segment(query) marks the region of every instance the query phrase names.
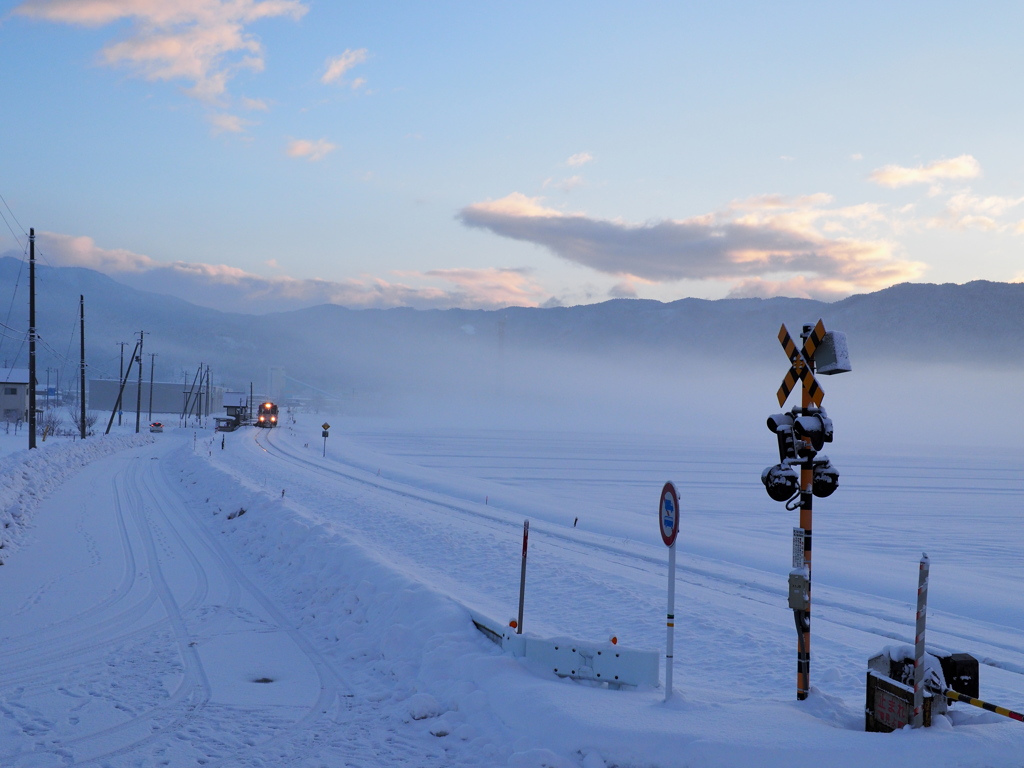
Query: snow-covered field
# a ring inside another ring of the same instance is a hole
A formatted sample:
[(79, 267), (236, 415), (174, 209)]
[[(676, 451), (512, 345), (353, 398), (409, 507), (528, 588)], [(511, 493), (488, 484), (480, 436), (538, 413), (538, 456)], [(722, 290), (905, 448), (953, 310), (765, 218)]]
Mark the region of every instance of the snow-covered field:
[[(918, 449), (836, 446), (829, 451), (843, 475), (836, 495), (816, 502), (811, 697), (795, 700), (796, 637), (786, 599), (791, 532), (798, 515), (769, 500), (757, 478), (776, 450), (766, 431), (761, 445), (737, 446), (721, 435), (692, 439), (623, 434), (421, 429), (334, 417), (324, 457), (319, 414), (298, 414), (276, 430), (245, 429), (222, 436), (203, 430), (171, 429), (160, 435), (46, 444), (35, 456), (3, 450), (6, 562), (0, 570), (0, 766), (607, 766), (1023, 766), (1024, 725), (960, 703), (933, 729), (885, 734), (863, 733), (866, 659), (888, 645), (912, 643), (918, 560), (923, 550), (932, 558), (928, 645), (981, 658), (981, 698), (1012, 709), (1024, 710), (1023, 453), (1019, 448)], [(517, 614), (522, 522), (530, 521), (525, 633), (605, 644), (614, 633), (623, 647), (664, 651), (667, 553), (657, 532), (657, 495), (668, 478), (683, 491), (676, 597), (675, 697), (666, 705), (663, 689), (610, 690), (564, 680), (502, 652), (472, 626), (469, 609), (503, 622)], [(53, 475), (45, 488), (29, 479), (40, 470)]]

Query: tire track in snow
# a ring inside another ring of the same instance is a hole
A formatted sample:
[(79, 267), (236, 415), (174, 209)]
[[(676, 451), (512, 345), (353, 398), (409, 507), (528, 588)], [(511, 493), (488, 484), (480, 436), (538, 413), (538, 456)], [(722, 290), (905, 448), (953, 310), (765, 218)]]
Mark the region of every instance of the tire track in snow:
[[(294, 722), (287, 731), (268, 739), (251, 744), (223, 759), (208, 764), (212, 766), (223, 765), (225, 760), (234, 761), (245, 755), (252, 755), (301, 737), (294, 732), (312, 731), (312, 725), (325, 717), (337, 705), (339, 710), (344, 711), (343, 701), (354, 694), (336, 670), (313, 646), (301, 631), (291, 623), (264, 592), (244, 574), (222, 544), (214, 536), (203, 536), (198, 539), (202, 545), (230, 578), (232, 582), (252, 597), (273, 621), (277, 628), (285, 632), (312, 664), (320, 681), (320, 690), (316, 701), (301, 719)], [(180, 489), (168, 482), (166, 476), (161, 475), (150, 480), (162, 487), (157, 491), (151, 491), (154, 498), (165, 498), (170, 494), (177, 498), (179, 508), (187, 512), (197, 530), (204, 530), (203, 526)], [(330, 718), (333, 726), (341, 725), (335, 719)], [(289, 753), (291, 759), (301, 756)]]
[[(167, 703), (118, 725), (89, 734), (68, 743), (80, 753), (91, 742), (108, 740), (111, 736), (146, 730), (144, 736), (110, 750), (105, 749), (75, 761), (77, 765), (86, 765), (132, 752), (170, 732), (176, 732), (209, 702), (211, 688), (203, 665), (190, 639), (183, 616), (183, 609), (176, 599), (161, 566), (156, 541), (147, 511), (153, 508), (151, 499), (148, 505), (143, 497), (143, 486), (137, 461), (133, 461), (126, 472), (122, 489), (127, 500), (121, 508), (126, 508), (142, 541), (147, 574), (171, 628), (178, 655), (184, 666), (182, 679)], [(196, 605), (206, 594), (208, 582), (204, 575), (197, 579), (195, 589), (188, 602)], [(157, 717), (183, 708), (167, 725), (158, 725)], [(190, 562), (198, 572), (203, 571), (196, 558), (190, 556)]]

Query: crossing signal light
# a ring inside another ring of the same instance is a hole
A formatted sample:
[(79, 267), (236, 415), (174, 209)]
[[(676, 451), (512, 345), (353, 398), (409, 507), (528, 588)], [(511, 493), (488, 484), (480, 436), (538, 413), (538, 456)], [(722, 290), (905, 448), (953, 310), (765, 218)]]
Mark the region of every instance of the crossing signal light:
[(827, 458), (823, 463), (816, 463), (813, 469), (812, 488), (813, 495), (824, 498), (829, 496), (838, 488), (839, 472), (831, 463)]
[(793, 497), (799, 491), (799, 483), (797, 473), (792, 467), (781, 463), (765, 469), (762, 473), (761, 479), (770, 497), (775, 501), (784, 502)]
[(794, 408), (792, 412), (775, 414), (768, 417), (766, 426), (777, 435), (780, 463), (763, 471), (761, 479), (770, 497), (777, 501), (789, 501), (800, 489), (798, 474), (793, 465), (806, 467), (810, 463), (813, 467), (811, 492), (817, 497), (829, 497), (838, 487), (839, 472), (825, 456), (815, 458), (826, 442), (833, 442), (833, 426), (824, 409), (800, 409)]
[(823, 408), (815, 412), (795, 417), (792, 426), (794, 436), (808, 442), (815, 451), (820, 451), (825, 443), (833, 441), (833, 425)]
[(796, 447), (793, 438), (793, 431), (794, 417), (787, 413), (780, 413), (768, 417), (767, 424), (769, 430), (776, 434), (778, 441), (779, 454), (780, 462), (796, 458)]

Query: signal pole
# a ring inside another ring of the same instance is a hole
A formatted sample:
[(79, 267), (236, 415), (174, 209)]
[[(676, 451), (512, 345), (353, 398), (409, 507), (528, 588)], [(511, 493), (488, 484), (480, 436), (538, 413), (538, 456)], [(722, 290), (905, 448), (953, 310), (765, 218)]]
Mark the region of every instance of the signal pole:
[[(832, 423), (821, 404), (825, 395), (814, 374), (830, 375), (851, 371), (844, 333), (826, 331), (820, 319), (815, 325), (803, 325), (801, 335), (802, 347), (798, 348), (783, 324), (777, 337), (791, 364), (776, 395), (780, 408), (799, 382), (801, 386), (801, 404), (789, 412), (769, 416), (767, 425), (778, 441), (780, 463), (763, 471), (761, 478), (770, 497), (785, 504), (788, 510), (800, 509), (800, 527), (793, 530), (793, 569), (789, 575), (789, 607), (793, 610), (797, 633), (797, 699), (805, 700), (809, 693), (811, 609), (812, 525), (812, 496), (827, 497), (838, 487), (839, 474), (826, 455), (818, 455), (825, 443), (834, 441)], [(820, 366), (816, 362), (816, 351), (820, 357)]]
[[(799, 522), (803, 532), (803, 558), (807, 576), (806, 601), (806, 609), (794, 611), (798, 640), (797, 700), (805, 700), (809, 692), (810, 648), (811, 630), (811, 580), (813, 455), (803, 462), (800, 474), (800, 488), (801, 504)], [(814, 365), (813, 346), (810, 353), (806, 358), (806, 364), (810, 371), (811, 378), (801, 379), (801, 408), (806, 414), (812, 403), (809, 382), (813, 381)], [(802, 328), (801, 338), (805, 350), (814, 326), (806, 324)]]

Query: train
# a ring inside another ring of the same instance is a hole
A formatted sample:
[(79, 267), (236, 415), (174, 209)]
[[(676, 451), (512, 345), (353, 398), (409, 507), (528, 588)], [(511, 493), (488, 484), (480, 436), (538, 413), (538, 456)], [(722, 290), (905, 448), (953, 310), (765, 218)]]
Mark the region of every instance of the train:
[(278, 406), (272, 402), (264, 402), (259, 406), (256, 424), (257, 427), (271, 428), (276, 427), (278, 422)]

